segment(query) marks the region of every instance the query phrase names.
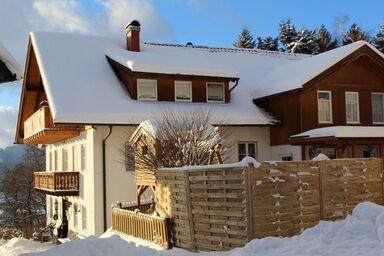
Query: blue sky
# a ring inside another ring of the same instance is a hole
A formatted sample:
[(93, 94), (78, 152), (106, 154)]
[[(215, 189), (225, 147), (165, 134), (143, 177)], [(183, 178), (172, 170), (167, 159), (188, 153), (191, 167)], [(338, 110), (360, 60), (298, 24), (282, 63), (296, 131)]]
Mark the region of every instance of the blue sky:
[[(244, 25), (248, 27), (255, 37), (260, 36), (277, 35), (279, 22), (290, 18), (297, 27), (304, 26), (311, 29), (324, 24), (331, 32), (335, 32), (335, 18), (346, 20), (345, 27), (355, 22), (374, 35), (378, 32), (379, 25), (384, 23), (384, 0), (324, 0), (320, 1), (288, 0), (183, 0), (1, 0), (0, 17), (0, 40), (12, 53), (22, 66), (24, 65), (28, 36), (28, 32), (34, 30), (58, 31), (69, 33), (78, 33), (102, 35), (124, 38), (124, 25), (134, 19), (139, 19), (142, 24), (142, 37), (145, 41), (179, 43), (184, 44), (189, 41), (195, 44), (217, 46), (231, 46)], [(10, 144), (13, 140), (15, 123), (20, 94), (21, 82), (1, 85), (0, 90), (0, 147)]]

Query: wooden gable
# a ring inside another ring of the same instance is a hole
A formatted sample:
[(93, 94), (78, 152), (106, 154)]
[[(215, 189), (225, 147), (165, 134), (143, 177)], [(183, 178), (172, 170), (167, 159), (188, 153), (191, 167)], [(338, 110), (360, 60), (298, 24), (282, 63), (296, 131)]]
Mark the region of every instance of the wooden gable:
[[(281, 121), (280, 125), (271, 127), (271, 145), (278, 145), (289, 144), (289, 136), (319, 127), (339, 125), (347, 125), (346, 121), (345, 106), (345, 91), (359, 92), (360, 116), (360, 125), (369, 126), (373, 125), (372, 121), (371, 92), (384, 92), (384, 59), (370, 47), (365, 45), (340, 61), (325, 71), (320, 73), (306, 83), (302, 85), (302, 88), (265, 97), (253, 101), (258, 105), (274, 115)], [(333, 123), (327, 124), (319, 124), (318, 120), (317, 103), (317, 90), (324, 90), (331, 91), (332, 97)]]

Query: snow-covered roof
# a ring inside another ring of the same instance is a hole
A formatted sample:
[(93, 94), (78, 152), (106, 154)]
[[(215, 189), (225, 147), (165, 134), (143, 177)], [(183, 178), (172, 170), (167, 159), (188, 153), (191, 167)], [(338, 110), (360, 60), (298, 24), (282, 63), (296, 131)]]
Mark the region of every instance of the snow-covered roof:
[(0, 41), (0, 61), (4, 62), (9, 71), (14, 75), (17, 80), (20, 80), (22, 77), (22, 73), (20, 65), (18, 63), (11, 54)]
[(313, 129), (302, 133), (291, 136), (290, 138), (299, 139), (304, 138), (302, 139), (313, 138), (331, 137), (340, 138), (384, 138), (384, 127), (362, 126), (333, 126), (331, 127), (326, 127)]
[[(153, 113), (172, 111), (190, 111), (198, 108), (209, 109), (213, 116), (218, 118), (216, 124), (224, 123), (230, 125), (265, 125), (272, 124), (276, 120), (264, 111), (253, 104), (251, 91), (260, 86), (259, 80), (268, 71), (275, 67), (293, 62), (306, 56), (270, 52), (257, 50), (241, 50), (226, 48), (190, 47), (173, 45), (141, 44), (141, 52), (137, 53), (125, 50), (125, 38), (120, 39), (90, 36), (45, 32), (32, 32), (31, 38), (41, 73), (44, 86), (55, 123), (108, 124), (137, 124), (153, 117)], [(139, 101), (131, 98), (116, 76), (106, 60), (107, 55), (135, 70), (139, 70), (163, 72), (175, 68), (176, 72), (191, 72), (195, 74), (230, 76), (240, 77), (239, 85), (231, 92), (231, 102), (226, 104), (208, 103), (191, 103), (171, 102)], [(161, 57), (167, 67), (161, 67)]]
[(259, 85), (252, 92), (252, 96), (255, 98), (259, 98), (275, 94), (300, 88), (306, 83), (315, 77), (320, 74), (363, 46), (368, 46), (378, 54), (384, 58), (384, 55), (373, 46), (367, 42), (363, 41), (360, 41), (341, 47), (307, 58), (284, 65), (278, 66), (272, 69), (264, 75), (258, 83)]

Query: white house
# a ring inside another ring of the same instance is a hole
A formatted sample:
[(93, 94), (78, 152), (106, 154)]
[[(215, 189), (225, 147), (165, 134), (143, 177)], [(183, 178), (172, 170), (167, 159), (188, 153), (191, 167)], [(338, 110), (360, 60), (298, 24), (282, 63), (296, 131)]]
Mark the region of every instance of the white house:
[(183, 112), (199, 109), (209, 110), (214, 117), (214, 124), (230, 131), (231, 137), (225, 142), (236, 149), (229, 161), (234, 162), (248, 155), (260, 160), (296, 160), (302, 158), (301, 147), (288, 144), (271, 145), (270, 128), (282, 125), (281, 121), (254, 103), (255, 97), (269, 95), (271, 88), (261, 79), (273, 70), (309, 58), (315, 61), (317, 57), (269, 51), (203, 46), (144, 43), (139, 42), (140, 24), (134, 20), (127, 28), (127, 37), (118, 39), (92, 36), (42, 32), (34, 32), (30, 34), (17, 128), (16, 143), (39, 144), (46, 145), (46, 169), (44, 173), (37, 173), (35, 177), (35, 187), (47, 194), (47, 222), (56, 219), (60, 237), (100, 235), (110, 226), (110, 205), (119, 201), (132, 201), (136, 199), (135, 174), (123, 157), (124, 142), (128, 140), (141, 122), (152, 118), (155, 113), (171, 111)]

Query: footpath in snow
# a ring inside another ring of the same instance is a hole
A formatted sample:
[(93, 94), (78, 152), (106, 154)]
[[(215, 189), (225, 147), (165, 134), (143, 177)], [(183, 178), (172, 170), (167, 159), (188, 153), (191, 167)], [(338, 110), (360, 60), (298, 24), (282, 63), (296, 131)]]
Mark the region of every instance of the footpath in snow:
[(66, 256), (70, 255), (93, 256), (103, 256), (107, 255), (122, 256), (151, 256), (155, 255), (159, 256), (204, 255), (229, 256), (242, 256), (255, 255), (262, 256), (279, 255), (283, 256), (312, 255), (338, 255), (359, 256), (384, 255), (384, 206), (377, 205), (369, 202), (365, 202), (358, 205), (353, 211), (353, 213), (344, 220), (332, 222), (330, 221), (322, 221), (316, 226), (306, 230), (300, 235), (289, 238), (279, 238), (269, 237), (261, 239), (256, 239), (248, 243), (245, 247), (232, 250), (233, 251), (218, 253), (191, 253), (181, 249), (163, 250), (144, 241), (124, 236), (117, 235), (110, 231), (105, 234), (100, 238), (92, 237), (87, 239), (69, 242), (49, 249), (48, 245), (34, 242), (19, 238), (13, 239), (0, 247), (0, 256), (16, 256), (23, 252), (28, 252), (23, 256)]

